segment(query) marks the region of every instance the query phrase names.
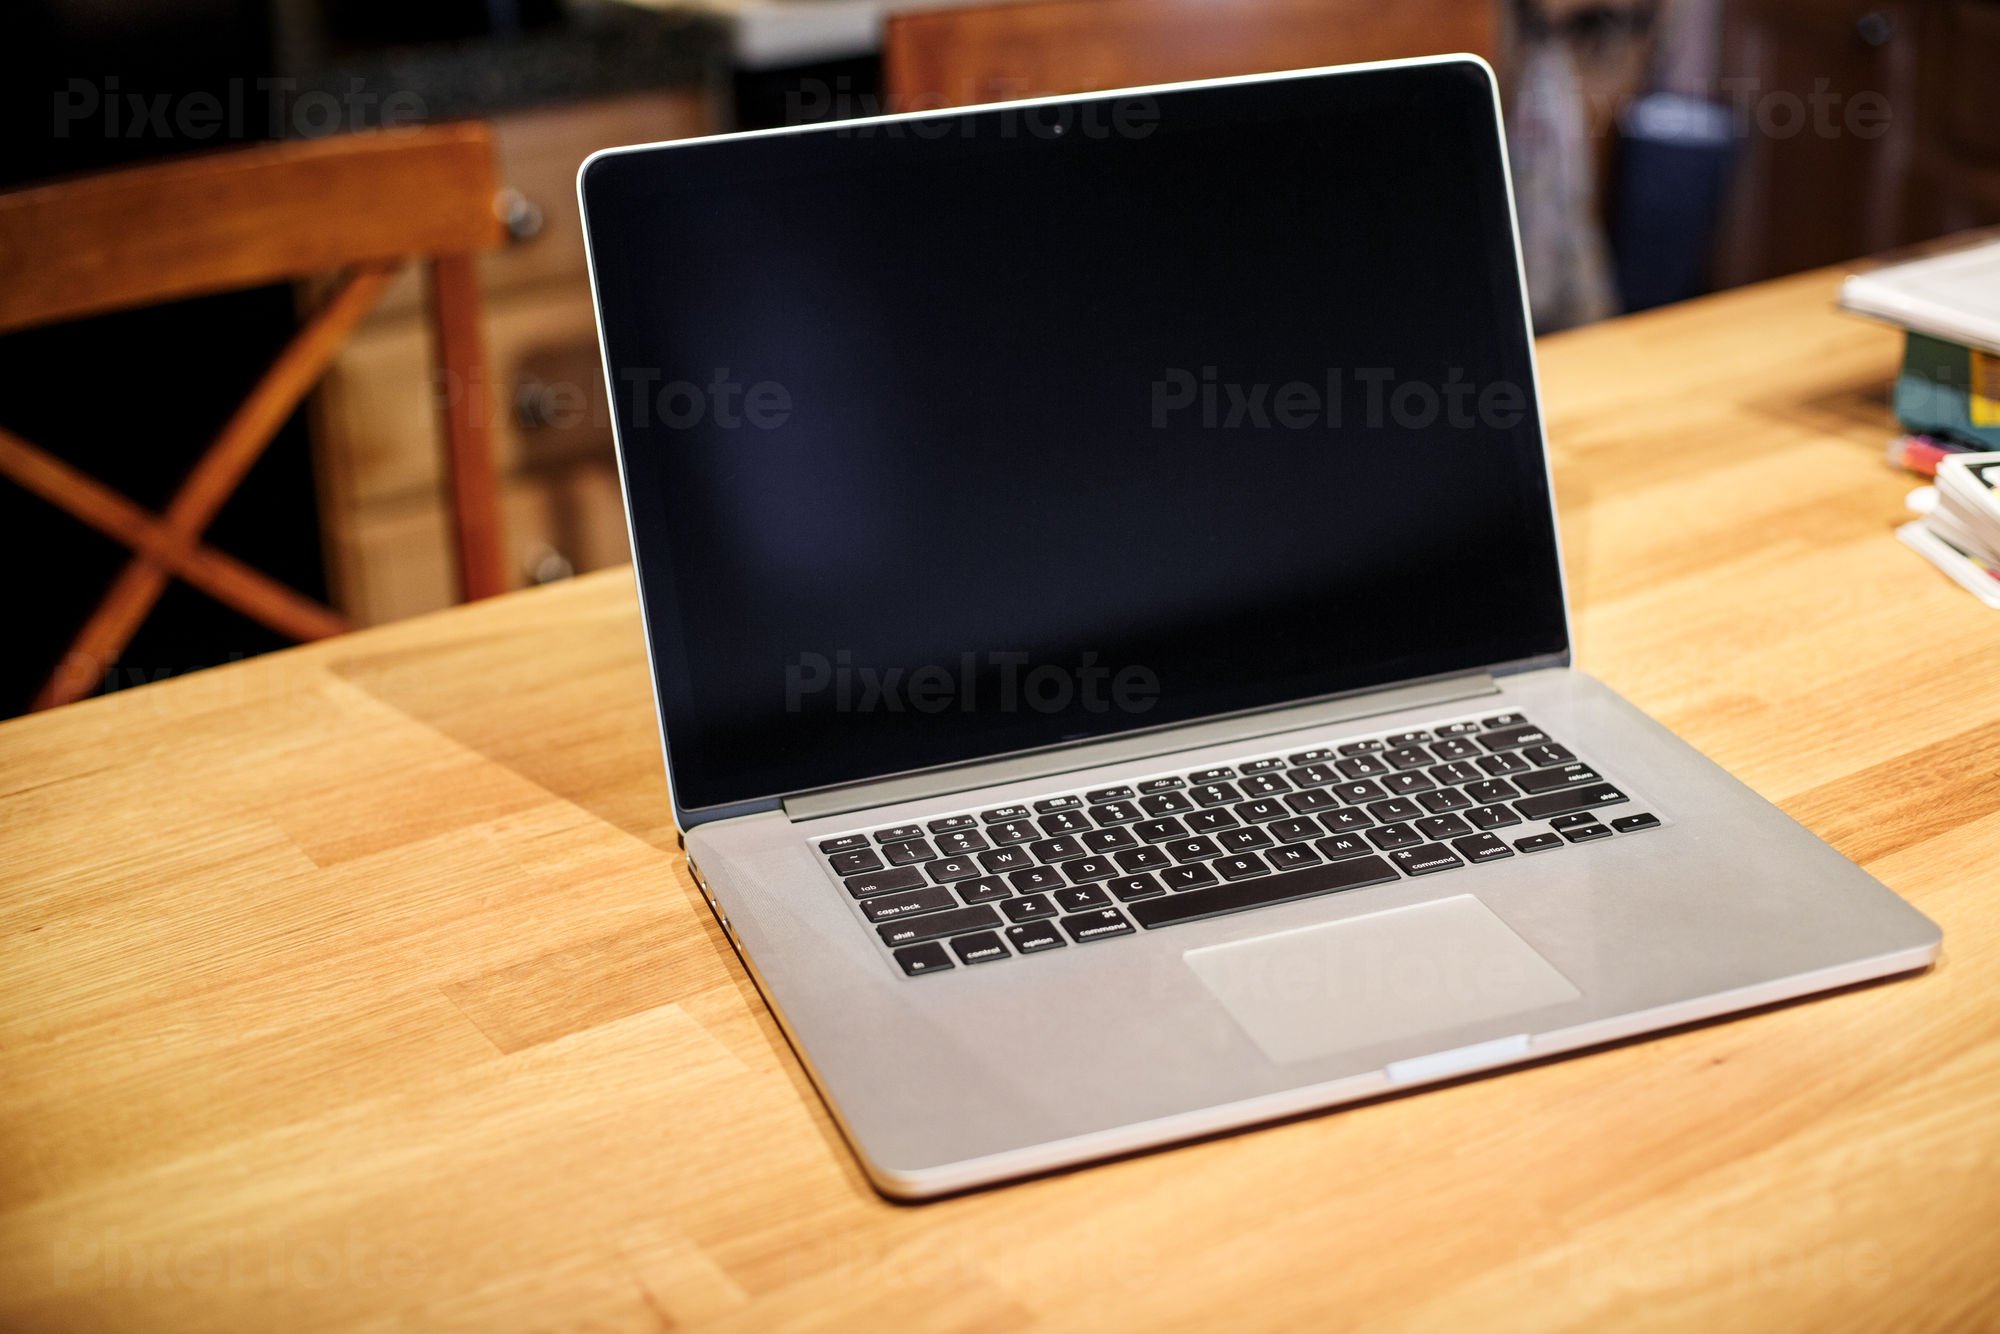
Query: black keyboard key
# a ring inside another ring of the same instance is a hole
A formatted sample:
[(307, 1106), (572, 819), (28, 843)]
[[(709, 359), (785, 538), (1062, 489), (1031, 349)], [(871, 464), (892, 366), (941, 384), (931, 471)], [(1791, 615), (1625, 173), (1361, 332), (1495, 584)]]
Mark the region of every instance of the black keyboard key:
[(916, 866), (889, 869), (848, 877), (843, 883), (853, 899), (863, 899), (879, 895), (923, 886), (926, 882), (922, 872)]
[(1338, 747), (1338, 754), (1342, 756), (1355, 756), (1379, 753), (1384, 749), (1384, 743), (1379, 740), (1365, 740), (1343, 744)]
[(1419, 772), (1403, 772), (1389, 775), (1382, 780), (1385, 790), (1395, 796), (1407, 796), (1417, 792), (1428, 790), (1434, 785), (1431, 779)]
[(1406, 875), (1420, 876), (1457, 868), (1464, 864), (1461, 858), (1448, 846), (1438, 843), (1426, 843), (1420, 846), (1390, 852), (1390, 858)]
[(1194, 834), (1212, 834), (1238, 827), (1239, 822), (1231, 812), (1217, 809), (1192, 813), (1185, 818), (1188, 829)]
[(1318, 864), (1322, 859), (1313, 849), (1300, 843), (1277, 848), (1262, 854), (1274, 871), (1280, 873)]
[(1038, 894), (1062, 887), (1065, 883), (1060, 873), (1052, 867), (1036, 866), (1023, 871), (1014, 872), (1008, 876), (1009, 883), (1016, 892), (1023, 895)]
[(1575, 759), (1574, 754), (1562, 745), (1552, 743), (1526, 747), (1520, 753), (1527, 761), (1539, 767), (1570, 762)]
[(1147, 846), (1116, 854), (1114, 859), (1123, 871), (1130, 873), (1159, 869), (1173, 864), (1171, 857), (1159, 847)]
[(1034, 804), (1034, 810), (1039, 816), (1060, 812), (1079, 810), (1083, 804), (1081, 798), (1073, 794), (1038, 800)]
[(1561, 837), (1572, 843), (1581, 843), (1611, 837), (1613, 832), (1609, 827), (1600, 823), (1592, 823), (1562, 830)]
[(941, 944), (929, 943), (896, 950), (895, 957), (905, 974), (912, 976), (951, 969), (955, 966), (950, 956)]
[(1493, 830), (1522, 823), (1521, 818), (1505, 805), (1495, 805), (1475, 808), (1464, 813), (1464, 817), (1470, 824), (1482, 830)]
[(1306, 817), (1293, 817), (1273, 823), (1265, 827), (1282, 843), (1288, 843), (1311, 840), (1318, 837), (1321, 832), (1318, 822)]
[(1011, 845), (1031, 841), (1041, 837), (1040, 831), (1026, 820), (999, 823), (989, 827), (986, 832), (994, 843), (1001, 845)]
[(1319, 854), (1328, 861), (1344, 860), (1353, 857), (1371, 855), (1376, 849), (1358, 834), (1341, 834), (1321, 839), (1313, 845)]
[(1370, 803), (1366, 811), (1376, 822), (1391, 823), (1416, 819), (1425, 814), (1425, 810), (1408, 797), (1397, 797), (1386, 800)]
[(1397, 880), (1396, 872), (1379, 856), (1365, 856), (1225, 885), (1178, 894), (1134, 904), (1129, 910), (1135, 920), (1151, 929)]
[(1468, 760), (1482, 753), (1479, 747), (1470, 741), (1457, 737), (1446, 737), (1432, 743), (1430, 748), (1435, 756), (1442, 761), (1463, 761)]
[(1501, 801), (1520, 795), (1514, 785), (1502, 779), (1491, 779), (1465, 785), (1464, 794), (1478, 804), (1486, 805)]
[(1459, 786), (1472, 782), (1479, 781), (1487, 775), (1472, 765), (1462, 762), (1453, 762), (1447, 764), (1435, 766), (1428, 771), (1430, 777), (1438, 784), (1448, 786)]
[(1418, 794), (1415, 800), (1433, 814), (1465, 809), (1475, 804), (1465, 793), (1455, 788), (1442, 788), (1434, 791)]
[(1187, 775), (1187, 780), (1191, 788), (1219, 783), (1236, 777), (1235, 770), (1229, 766), (1218, 766), (1198, 770)]
[(1245, 795), (1251, 798), (1266, 798), (1280, 795), (1291, 790), (1291, 784), (1276, 774), (1265, 773), (1246, 777), (1238, 783)]
[(924, 831), (914, 823), (878, 831), (873, 835), (877, 844), (887, 844), (920, 838)]
[(1391, 735), (1385, 739), (1385, 745), (1393, 749), (1407, 747), (1429, 740), (1431, 735), (1429, 731), (1420, 729), (1400, 732)]
[(1138, 840), (1128, 829), (1114, 827), (1094, 831), (1084, 836), (1083, 840), (1086, 847), (1091, 851), (1097, 853), (1106, 853), (1137, 846)]
[(844, 877), (881, 869), (885, 864), (873, 848), (863, 847), (855, 850), (835, 854), (829, 858), (829, 863), (836, 874)]
[(1060, 836), (1027, 845), (1027, 850), (1041, 862), (1050, 863), (1086, 855), (1088, 850), (1084, 847), (1080, 839), (1073, 836)]
[(1094, 827), (1088, 816), (1080, 810), (1074, 811), (1060, 811), (1042, 816), (1036, 822), (1044, 835), (1053, 836), (1085, 833)]
[(1545, 851), (1562, 846), (1562, 840), (1560, 836), (1548, 833), (1538, 833), (1514, 840), (1513, 845), (1518, 852), (1528, 854)]
[(1469, 836), (1453, 839), (1452, 846), (1467, 862), (1474, 864), (1513, 856), (1513, 851), (1505, 841), (1490, 833), (1476, 833)]
[(1288, 776), (1294, 786), (1303, 788), (1324, 786), (1341, 780), (1341, 775), (1326, 763), (1316, 763), (1292, 771)]
[(1179, 819), (1169, 817), (1160, 819), (1145, 821), (1133, 827), (1135, 833), (1143, 840), (1149, 843), (1157, 843), (1184, 836), (1189, 832), (1186, 827)]
[(1187, 865), (1177, 866), (1159, 873), (1159, 878), (1170, 890), (1179, 892), (1197, 889), (1219, 883), (1219, 877), (1204, 863), (1195, 863)]
[(1285, 818), (1290, 815), (1289, 809), (1278, 800), (1271, 798), (1262, 798), (1240, 804), (1234, 808), (1235, 815), (1245, 823), (1260, 824)]
[(1261, 828), (1249, 827), (1231, 830), (1220, 834), (1216, 841), (1226, 852), (1237, 853), (1252, 851), (1272, 846), (1275, 840)]
[(891, 865), (900, 866), (935, 859), (938, 854), (925, 839), (921, 838), (887, 845), (882, 851)]
[(976, 829), (979, 825), (977, 818), (968, 814), (936, 818), (928, 822), (926, 827), (932, 834), (940, 834), (972, 829)]
[(988, 931), (954, 938), (950, 942), (950, 948), (962, 964), (972, 965), (1010, 958), (1011, 954), (996, 932)]
[(1530, 724), (1486, 732), (1478, 738), (1479, 744), (1490, 751), (1501, 751), (1549, 743), (1551, 738), (1541, 729)]
[(822, 840), (819, 845), (820, 852), (829, 856), (840, 853), (869, 848), (869, 841), (865, 835), (855, 834)]
[(1384, 759), (1372, 754), (1364, 754), (1338, 760), (1335, 764), (1336, 769), (1348, 779), (1374, 778), (1390, 772), (1391, 768)]
[(1447, 724), (1437, 727), (1435, 731), (1437, 736), (1443, 738), (1459, 737), (1474, 734), (1481, 730), (1478, 723), (1467, 721)]
[[(1080, 944), (1134, 933), (1134, 929), (1125, 916), (1116, 909), (1107, 907), (1093, 912), (1064, 916), (1060, 923), (1070, 938)], [(1164, 902), (1172, 900), (1156, 900), (1153, 902)]]
[(1383, 798), (1387, 795), (1379, 783), (1372, 780), (1359, 780), (1336, 784), (1327, 789), (1346, 803), (1352, 805)]
[(1049, 897), (1043, 893), (1002, 902), (1001, 909), (1009, 920), (1018, 923), (1055, 917), (1056, 910)]
[(1284, 798), (1285, 804), (1294, 812), (1302, 815), (1339, 806), (1339, 799), (1324, 788), (1311, 788), (1306, 790), (1294, 793)]
[(963, 856), (932, 861), (927, 868), (932, 880), (938, 883), (945, 883), (974, 878), (981, 874), (981, 868), (971, 856)]
[(1521, 792), (1532, 795), (1557, 790), (1581, 783), (1601, 782), (1601, 775), (1587, 764), (1573, 762), (1529, 772), (1514, 781)]
[(1661, 823), (1658, 817), (1648, 812), (1642, 812), (1618, 818), (1611, 821), (1612, 828), (1619, 833), (1628, 833), (1656, 827)]
[(980, 817), (983, 823), (988, 824), (1011, 822), (1025, 819), (1030, 813), (1025, 805), (1010, 805), (983, 811)]
[(1481, 720), (1482, 727), (1488, 730), (1492, 730), (1517, 727), (1525, 724), (1526, 720), (1521, 714), (1509, 712), (1494, 716)]
[(1426, 838), (1433, 840), (1445, 840), (1472, 833), (1473, 829), (1464, 819), (1455, 814), (1439, 814), (1415, 821), (1415, 829)]
[(931, 887), (907, 892), (870, 898), (861, 903), (862, 913), (871, 924), (957, 907), (957, 901), (949, 890), (941, 887)]
[(940, 852), (947, 856), (969, 854), (987, 849), (990, 845), (984, 836), (975, 830), (960, 830), (945, 833), (936, 837), (936, 845)]
[(1325, 812), (1319, 816), (1319, 823), (1330, 833), (1343, 833), (1357, 831), (1370, 827), (1374, 822), (1368, 814), (1358, 808), (1349, 807)]
[(889, 922), (876, 927), (878, 934), (886, 945), (894, 947), (997, 927), (1002, 923), (999, 915), (991, 905), (978, 905), (925, 914)]
[(1509, 775), (1529, 770), (1531, 765), (1516, 752), (1502, 752), (1481, 757), (1476, 762), (1479, 768), (1490, 775), (1499, 776)]
[(1196, 803), (1205, 808), (1230, 804), (1243, 800), (1242, 794), (1231, 782), (1216, 782), (1190, 789), (1190, 794)]
[(1008, 847), (990, 850), (977, 854), (977, 859), (984, 870), (990, 873), (1003, 873), (1018, 870), (1032, 865), (1032, 858), (1026, 850), (1018, 847)]
[(1331, 748), (1316, 748), (1288, 756), (1288, 762), (1294, 766), (1306, 766), (1316, 764), (1333, 758), (1334, 754)]
[(1364, 836), (1378, 848), (1387, 851), (1413, 846), (1424, 842), (1423, 838), (1408, 824), (1394, 823), (1366, 831)]
[(1175, 776), (1148, 780), (1139, 784), (1137, 790), (1143, 796), (1182, 788), (1186, 785), (1181, 778)]
[(1403, 745), (1386, 752), (1383, 758), (1393, 770), (1402, 771), (1421, 768), (1431, 763), (1432, 758), (1426, 749), (1419, 745)]
[(1099, 885), (1090, 884), (1067, 888), (1055, 892), (1051, 897), (1058, 909), (1063, 912), (1080, 912), (1109, 905), (1110, 898)]
[(1130, 902), (1165, 894), (1168, 890), (1152, 874), (1136, 874), (1117, 878), (1107, 882), (1103, 885), (1121, 902)]
[(1591, 811), (1582, 811), (1554, 818), (1550, 822), (1551, 829), (1560, 832), (1567, 829), (1595, 823), (1601, 823), (1600, 817)]
[(1063, 863), (1062, 870), (1073, 884), (1082, 884), (1111, 878), (1119, 874), (1119, 868), (1106, 856), (1088, 856)]
[(1213, 840), (1205, 836), (1184, 839), (1162, 845), (1176, 861), (1183, 864), (1207, 859), (1219, 855), (1221, 850)]
[(1131, 786), (1116, 786), (1089, 791), (1085, 794), (1086, 800), (1093, 805), (1113, 802), (1128, 801), (1135, 795)]
[(1144, 812), (1131, 801), (1119, 800), (1092, 806), (1087, 812), (1099, 826), (1115, 826), (1135, 823), (1145, 818)]
[(1164, 792), (1142, 798), (1140, 804), (1143, 810), (1150, 816), (1158, 817), (1179, 814), (1193, 809), (1193, 804), (1186, 796), (1179, 792)]
[(1243, 763), (1239, 767), (1241, 773), (1246, 776), (1270, 773), (1281, 769), (1285, 766), (1283, 760), (1273, 757)]
[(1017, 953), (1025, 955), (1066, 946), (1067, 942), (1052, 921), (1010, 926), (1006, 930), (1006, 937)]
[(958, 883), (954, 887), (960, 899), (967, 905), (988, 902), (1012, 897), (1012, 893), (1006, 882), (999, 876), (990, 875)]
[(1621, 791), (1607, 784), (1586, 784), (1541, 795), (1524, 798), (1515, 802), (1513, 807), (1524, 817), (1532, 820), (1545, 819), (1561, 814), (1623, 803), (1629, 799)]

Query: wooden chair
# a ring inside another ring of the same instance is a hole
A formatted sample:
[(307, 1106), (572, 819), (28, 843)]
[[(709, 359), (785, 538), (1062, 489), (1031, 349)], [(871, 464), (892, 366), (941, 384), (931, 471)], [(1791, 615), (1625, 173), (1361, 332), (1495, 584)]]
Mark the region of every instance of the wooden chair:
[(914, 11), (890, 17), (885, 34), (883, 82), (890, 110), (906, 110), (1446, 52), (1471, 51), (1498, 65), (1499, 31), (1498, 0), (1130, 0), (1029, 0), (969, 7)]
[(205, 529), (404, 264), (426, 262), (436, 359), (444, 375), (440, 411), (461, 593), (469, 600), (502, 591), (506, 583), (474, 254), (501, 245), (505, 232), (492, 207), (497, 182), (491, 138), (482, 124), (457, 124), (253, 147), (126, 169), (0, 195), (0, 334), (199, 295), (337, 274), (339, 279), (197, 460), (164, 512), (158, 515), (0, 426), (0, 474), (130, 549), (133, 555), (32, 702), (39, 709), (88, 696), (175, 576), (288, 637), (309, 641), (345, 630), (342, 616), (201, 541)]

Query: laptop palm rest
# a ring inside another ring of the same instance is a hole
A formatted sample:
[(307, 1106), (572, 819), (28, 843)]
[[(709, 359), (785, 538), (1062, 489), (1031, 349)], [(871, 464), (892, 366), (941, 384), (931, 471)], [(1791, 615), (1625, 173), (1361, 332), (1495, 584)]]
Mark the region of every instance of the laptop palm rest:
[(1297, 1062), (1407, 1039), (1578, 999), (1580, 991), (1475, 897), (1462, 896), (1193, 951), (1183, 959), (1272, 1062)]

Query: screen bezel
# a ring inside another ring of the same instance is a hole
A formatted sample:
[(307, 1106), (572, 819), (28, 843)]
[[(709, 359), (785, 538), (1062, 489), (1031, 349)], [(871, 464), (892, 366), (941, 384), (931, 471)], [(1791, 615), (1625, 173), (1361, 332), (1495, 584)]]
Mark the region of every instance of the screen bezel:
[[(606, 149), (591, 154), (578, 170), (578, 193), (601, 355), (613, 409), (611, 416), (657, 721), (676, 821), (683, 830), (708, 821), (779, 809), (787, 799), (1046, 754), (1059, 755), (1101, 744), (1283, 710), (1438, 679), (1438, 675), (1397, 679), (1271, 702), (1255, 707), (1182, 717), (1170, 723), (1107, 730), (1101, 734), (1005, 751), (979, 751), (947, 764), (864, 774), (836, 784), (779, 791), (713, 804), (685, 804), (675, 770), (664, 679), (670, 679), (672, 662), (689, 658), (692, 649), (677, 613), (654, 616), (654, 596), (672, 604), (671, 551), (663, 536), (641, 529), (619, 413), (591, 227), (593, 179), (606, 161), (642, 154), (667, 154), (691, 148), (714, 148), (776, 137), (842, 133), (877, 125), (1019, 113), (1039, 107), (1074, 106), (1156, 94), (1184, 93), (1287, 80), (1367, 77), (1373, 73), (1465, 65), (1477, 69), (1489, 92), (1491, 138), (1483, 145), (1468, 145), (1468, 152), (1495, 155), (1508, 223), (1507, 237), (1493, 236), (1493, 263), (1511, 265), (1520, 299), (1520, 333), (1527, 360), (1529, 396), (1548, 507), (1547, 536), (1554, 558), (1555, 604), (1560, 612), (1559, 648), (1532, 657), (1476, 664), (1439, 676), (1495, 675), (1569, 664), (1573, 636), (1547, 440), (1513, 185), (1506, 151), (1497, 79), (1488, 63), (1474, 54), (1453, 54), (1205, 80), (904, 113)], [(649, 564), (660, 577), (647, 580)], [(1020, 151), (1034, 151), (1031, 138)]]

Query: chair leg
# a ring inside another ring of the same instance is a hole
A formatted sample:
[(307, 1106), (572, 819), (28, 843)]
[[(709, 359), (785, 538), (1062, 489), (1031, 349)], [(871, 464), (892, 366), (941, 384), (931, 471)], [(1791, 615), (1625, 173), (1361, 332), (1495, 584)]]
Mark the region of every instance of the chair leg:
[(461, 596), (468, 601), (503, 592), (508, 587), (498, 478), (492, 443), (492, 388), (487, 373), (480, 323), (480, 298), (474, 257), (468, 254), (438, 256), (429, 265), (432, 325), (437, 359), (443, 382), (439, 396), (450, 512)]

